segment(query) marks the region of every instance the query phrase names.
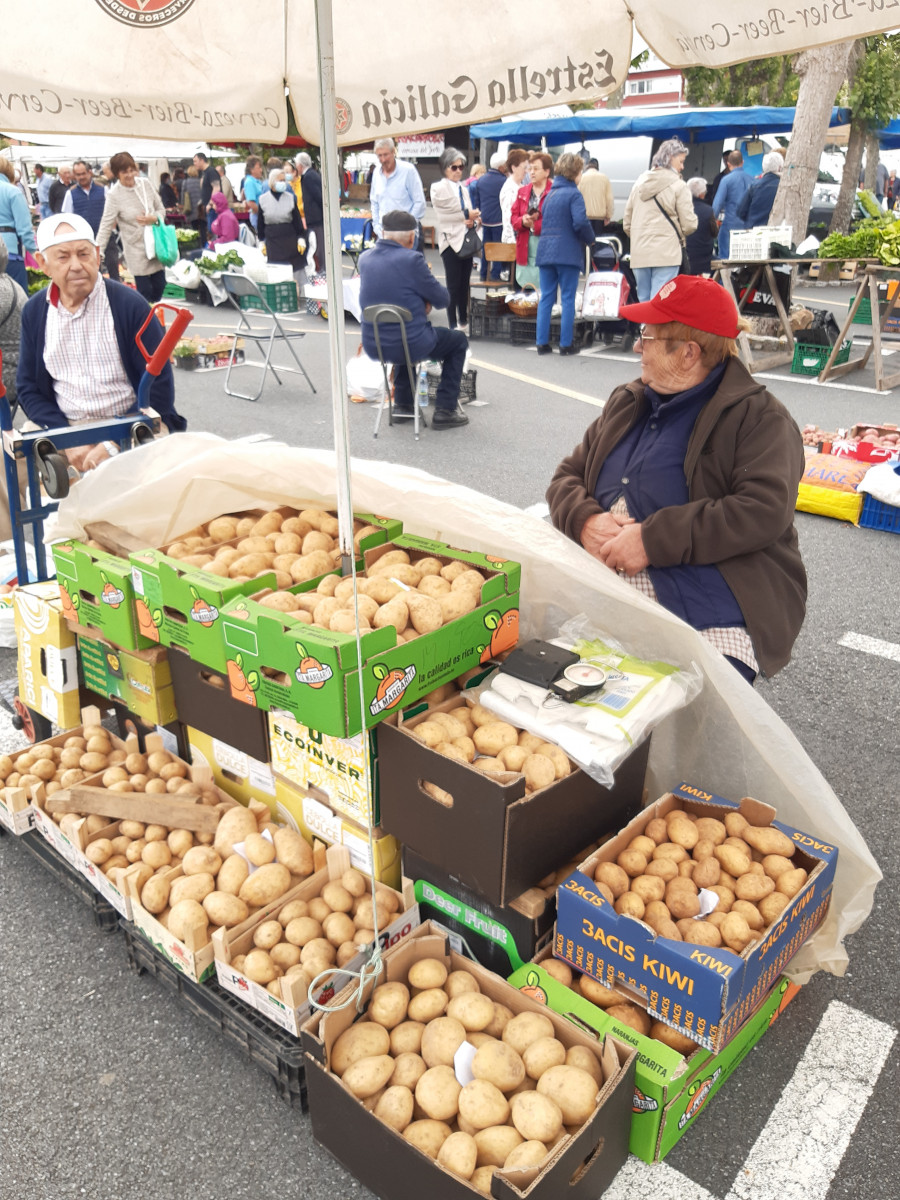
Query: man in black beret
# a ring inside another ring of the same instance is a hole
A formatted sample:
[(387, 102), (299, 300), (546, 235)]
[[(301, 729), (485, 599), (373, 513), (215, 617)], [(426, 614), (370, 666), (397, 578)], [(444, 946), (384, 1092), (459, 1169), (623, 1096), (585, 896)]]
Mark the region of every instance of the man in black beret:
[[(448, 290), (436, 280), (422, 254), (413, 250), (418, 229), (416, 218), (404, 211), (397, 210), (385, 214), (382, 220), (382, 233), (376, 245), (361, 256), (359, 262), (361, 309), (376, 304), (392, 304), (408, 309), (412, 315), (406, 326), (407, 343), (413, 363), (436, 359), (442, 363), (442, 374), (436, 398), (432, 427), (439, 430), (468, 425), (468, 418), (458, 407), (458, 395), (468, 344), (467, 337), (458, 330), (433, 327), (426, 317), (433, 307), (446, 308), (450, 299)], [(413, 417), (415, 398), (411, 392), (399, 325), (379, 324), (379, 331), (384, 359), (404, 368), (395, 372), (394, 417)], [(372, 323), (362, 321), (363, 348), (370, 358), (379, 359)]]

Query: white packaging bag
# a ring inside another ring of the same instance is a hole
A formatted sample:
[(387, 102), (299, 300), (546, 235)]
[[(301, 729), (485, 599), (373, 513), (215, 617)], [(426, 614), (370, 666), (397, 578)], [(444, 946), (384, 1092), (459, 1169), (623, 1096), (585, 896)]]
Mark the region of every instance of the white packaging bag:
[(617, 319), (621, 308), (628, 298), (629, 288), (626, 280), (619, 271), (591, 272), (587, 277), (583, 293), (581, 315), (586, 318), (601, 319)]

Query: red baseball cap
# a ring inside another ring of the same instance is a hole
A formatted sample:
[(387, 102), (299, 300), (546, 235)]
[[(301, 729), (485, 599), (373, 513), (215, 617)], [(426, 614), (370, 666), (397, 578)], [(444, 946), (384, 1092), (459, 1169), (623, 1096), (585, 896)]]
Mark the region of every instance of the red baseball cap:
[(665, 284), (651, 300), (626, 306), (620, 309), (619, 316), (630, 321), (643, 324), (662, 324), (670, 322), (679, 322), (692, 328), (727, 338), (736, 338), (738, 334), (738, 311), (734, 301), (724, 287), (709, 279), (697, 276), (680, 275)]

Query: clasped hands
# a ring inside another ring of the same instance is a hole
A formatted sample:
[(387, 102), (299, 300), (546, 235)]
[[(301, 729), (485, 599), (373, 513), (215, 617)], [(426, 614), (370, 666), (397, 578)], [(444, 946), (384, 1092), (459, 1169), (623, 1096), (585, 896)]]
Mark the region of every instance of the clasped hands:
[(581, 543), (587, 551), (617, 573), (632, 576), (649, 566), (649, 561), (643, 545), (641, 525), (632, 518), (603, 512), (588, 518), (582, 529)]

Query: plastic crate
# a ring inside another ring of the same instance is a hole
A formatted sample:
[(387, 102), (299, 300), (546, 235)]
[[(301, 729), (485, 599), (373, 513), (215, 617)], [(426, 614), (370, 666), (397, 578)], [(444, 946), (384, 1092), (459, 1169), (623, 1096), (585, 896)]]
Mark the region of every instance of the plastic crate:
[(305, 1113), (308, 1109), (304, 1061), (300, 1040), (271, 1022), (230, 993), (221, 988), (214, 978), (205, 984), (197, 983), (157, 952), (147, 939), (129, 922), (120, 919), (119, 926), (124, 937), (129, 964), (136, 973), (149, 973), (180, 997), (187, 1009), (221, 1034), (226, 1041), (241, 1050), (245, 1056), (272, 1076), (279, 1096)]
[[(790, 369), (792, 373), (804, 375), (817, 376), (824, 368), (834, 347), (828, 346), (821, 346), (795, 343), (793, 359)], [(853, 340), (848, 338), (843, 343), (833, 365), (848, 362)]]
[(761, 261), (769, 258), (771, 245), (773, 243), (790, 247), (793, 230), (790, 226), (774, 226), (772, 227), (759, 227), (749, 230), (733, 230), (730, 236), (728, 261)]
[(167, 283), (164, 287), (163, 294), (163, 299), (186, 299), (186, 289), (179, 285)]
[(33, 857), (40, 861), (44, 868), (91, 909), (95, 925), (103, 932), (113, 932), (118, 929), (120, 917), (118, 911), (97, 892), (91, 882), (61, 857), (38, 831), (31, 831), (16, 839)]
[[(536, 345), (536, 319), (515, 317), (511, 319), (510, 342), (515, 345)], [(577, 349), (582, 347), (593, 332), (593, 323), (581, 318), (576, 318), (574, 323), (573, 336), (573, 346)], [(561, 322), (560, 318), (552, 318), (550, 326), (550, 344), (556, 346), (560, 344)]]
[[(293, 278), (289, 281), (274, 283), (256, 283), (270, 309), (279, 313), (289, 313), (299, 311), (297, 288)], [(239, 306), (243, 309), (262, 309), (262, 305), (255, 296), (241, 296)]]
[[(476, 382), (477, 372), (474, 368), (463, 373), (460, 383), (458, 398), (460, 404), (468, 403), (476, 398)], [(428, 384), (428, 396), (430, 404), (435, 402), (440, 381), (440, 375), (429, 375), (427, 376)]]
[(865, 494), (863, 505), (858, 524), (863, 527), (900, 534), (900, 507), (890, 505), (876, 500), (870, 494)]
[(476, 313), (470, 306), (469, 319), (469, 339), (486, 339), (502, 341), (509, 341), (510, 335), (511, 322), (516, 319), (506, 314), (494, 314), (483, 310)]

